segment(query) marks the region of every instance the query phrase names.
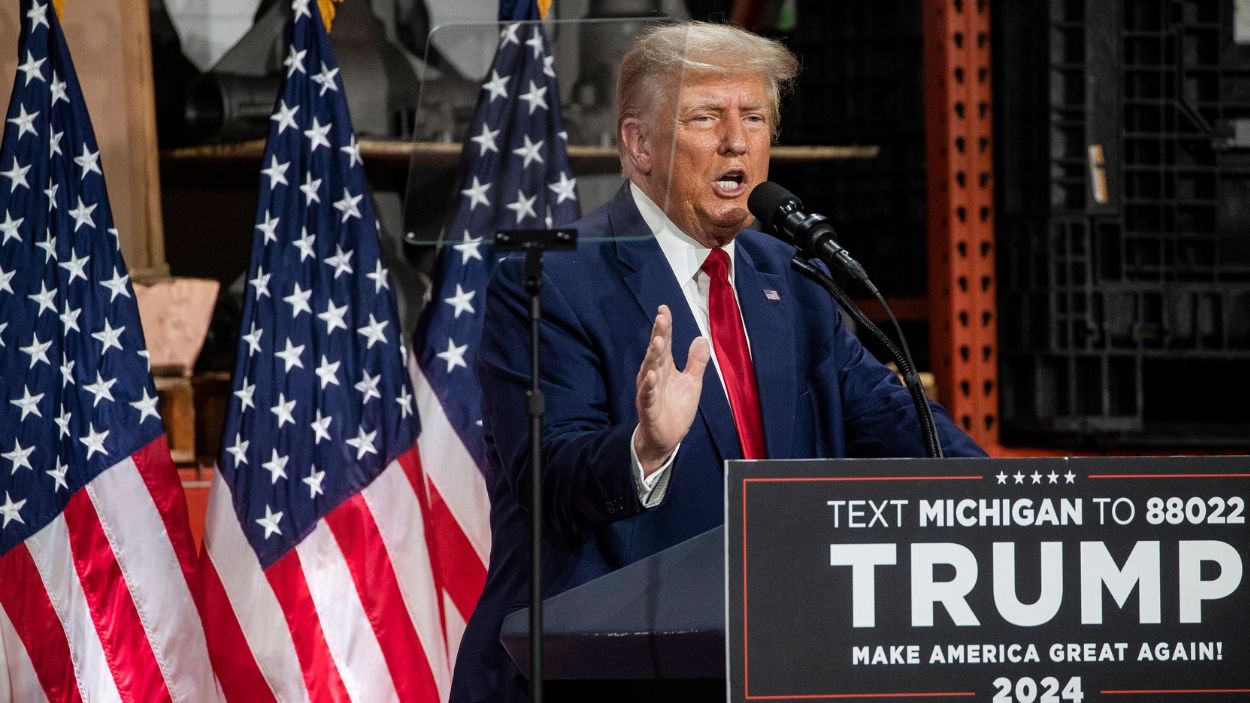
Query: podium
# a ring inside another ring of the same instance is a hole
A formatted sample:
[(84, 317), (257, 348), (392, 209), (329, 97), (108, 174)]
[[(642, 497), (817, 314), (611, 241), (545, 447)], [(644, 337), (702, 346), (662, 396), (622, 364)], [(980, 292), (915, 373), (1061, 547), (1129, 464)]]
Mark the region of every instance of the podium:
[[(724, 529), (718, 527), (583, 585), (544, 601), (547, 695), (550, 700), (632, 701), (637, 700), (725, 701), (725, 610)], [(528, 608), (509, 615), (504, 622), (500, 640), (523, 674), (529, 675)]]

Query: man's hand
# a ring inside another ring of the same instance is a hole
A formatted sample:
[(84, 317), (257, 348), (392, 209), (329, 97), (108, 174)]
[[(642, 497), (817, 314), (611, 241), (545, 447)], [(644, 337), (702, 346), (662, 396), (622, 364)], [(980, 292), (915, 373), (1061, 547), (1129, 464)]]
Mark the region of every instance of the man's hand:
[(694, 339), (690, 346), (685, 370), (680, 372), (676, 369), (672, 354), (672, 317), (668, 306), (660, 305), (647, 351), (636, 379), (636, 407), (639, 419), (638, 429), (634, 436), (634, 448), (646, 476), (652, 474), (674, 450), (689, 430), (699, 403), (705, 368), (710, 358), (710, 351), (707, 340), (702, 337)]

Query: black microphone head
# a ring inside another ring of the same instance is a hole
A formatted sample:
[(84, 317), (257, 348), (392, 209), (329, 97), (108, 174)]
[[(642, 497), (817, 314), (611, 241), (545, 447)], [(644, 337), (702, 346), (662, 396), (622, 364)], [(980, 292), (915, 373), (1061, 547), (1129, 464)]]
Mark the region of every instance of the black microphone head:
[(802, 204), (796, 196), (783, 187), (771, 181), (765, 181), (756, 186), (748, 197), (748, 209), (767, 229), (774, 232), (778, 230), (778, 219), (785, 215), (782, 211), (783, 206), (791, 205), (786, 210), (802, 209)]

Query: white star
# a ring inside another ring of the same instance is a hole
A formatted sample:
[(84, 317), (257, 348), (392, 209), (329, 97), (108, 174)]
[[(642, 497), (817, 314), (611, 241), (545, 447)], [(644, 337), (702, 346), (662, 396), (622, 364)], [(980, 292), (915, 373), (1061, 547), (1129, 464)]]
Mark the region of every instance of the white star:
[(90, 460), (95, 453), (100, 453), (108, 457), (108, 453), (104, 447), (104, 443), (111, 431), (107, 430), (97, 432), (94, 428), (93, 423), (89, 423), (89, 432), (87, 436), (78, 440), (87, 447), (87, 460)]
[(66, 91), (67, 83), (60, 80), (55, 70), (53, 72), (53, 79), (50, 85), (50, 90), (52, 98), (51, 104), (54, 108), (58, 101), (70, 102)]
[(559, 182), (548, 184), (548, 188), (557, 196), (557, 205), (567, 200), (577, 201), (575, 190), (576, 184), (576, 179), (568, 178), (567, 173), (561, 172)]
[(54, 421), (60, 429), (59, 438), (66, 437), (70, 435), (69, 425), (72, 419), (72, 414), (63, 406), (59, 415)]
[(3, 524), (0, 524), (0, 528), (7, 528), (10, 522), (15, 521), (22, 524), (26, 524), (20, 515), (20, 509), (24, 506), (27, 501), (25, 499), (13, 502), (8, 491), (5, 491), (5, 503), (0, 506), (0, 514), (3, 518)]
[(268, 284), (271, 274), (264, 274), (263, 267), (259, 266), (257, 274), (253, 279), (249, 280), (249, 284), (255, 288), (258, 300), (262, 297), (271, 295), (268, 289)]
[(6, 211), (4, 222), (0, 223), (0, 232), (3, 232), (3, 239), (0, 243), (0, 245), (7, 243), (11, 239), (21, 242), (21, 236), (18, 230), (25, 218), (21, 218), (13, 219), (11, 213)]
[(276, 449), (273, 449), (270, 460), (261, 464), (263, 468), (271, 473), (271, 485), (275, 484), (279, 478), (287, 478), (287, 474), (285, 468), (289, 460), (289, 456), (283, 456), (279, 455)]
[(273, 513), (270, 506), (266, 504), (265, 509), (265, 517), (257, 519), (255, 522), (264, 528), (264, 537), (266, 540), (273, 534), (281, 535), (282, 533), (278, 523), (282, 518), (284, 512), (280, 511)]
[(1076, 476), (1069, 470), (1064, 476), (1067, 484), (1074, 484)]
[(85, 225), (92, 229), (95, 228), (92, 215), (98, 204), (93, 204), (86, 207), (80, 195), (76, 198), (78, 202), (76, 207), (70, 210), (68, 214), (75, 220), (74, 231), (76, 233), (81, 226)]
[(151, 416), (159, 421), (160, 415), (156, 408), (158, 398), (155, 396), (149, 396), (147, 388), (143, 388), (143, 397), (139, 400), (128, 403), (140, 412), (139, 423), (141, 425), (147, 417)]
[(71, 256), (69, 260), (58, 264), (68, 272), (67, 285), (73, 282), (76, 277), (81, 278), (86, 282), (85, 265), (89, 261), (90, 256), (77, 257), (71, 248)]
[(554, 55), (548, 55), (543, 58), (544, 67), (543, 68), (543, 73), (548, 76), (554, 78), (556, 77), (554, 70), (554, 62), (555, 58)]
[(301, 50), (297, 51), (294, 45), (291, 44), (288, 55), (284, 61), (284, 66), (288, 68), (287, 77), (289, 78), (295, 71), (306, 73), (303, 60), (308, 50)]
[(295, 282), (293, 292), (289, 295), (284, 297), (283, 301), (289, 303), (292, 307), (292, 313), (293, 319), (298, 319), (298, 315), (302, 312), (306, 312), (311, 315), (312, 311), (309, 304), (309, 300), (313, 292), (311, 288), (307, 291), (301, 290), (300, 284)]
[(313, 179), (311, 171), (306, 173), (306, 177), (304, 182), (299, 188), (304, 194), (306, 202), (306, 207), (311, 205), (314, 202), (320, 202), (320, 198), (318, 194), (319, 187), (323, 179)]
[(48, 8), (48, 4), (39, 4), (36, 2), (25, 16), (31, 20), (31, 32), (33, 33), (37, 27), (41, 25), (47, 28), (50, 28), (46, 15)]
[(343, 198), (333, 203), (334, 208), (338, 210), (342, 213), (341, 223), (346, 223), (351, 217), (362, 218), (358, 205), (364, 194), (353, 196), (346, 187), (343, 190)]
[(5, 322), (0, 323), (0, 348), (7, 346), (3, 340), (2, 334), (7, 327), (9, 323)]
[(278, 427), (279, 429), (287, 423), (294, 424), (293, 410), (296, 404), (296, 399), (286, 400), (284, 394), (280, 392), (277, 404), (271, 408), (271, 412), (277, 417)]
[(503, 28), (500, 33), (501, 43), (500, 48), (510, 43), (515, 43), (519, 44), (519, 40), (517, 36), (517, 32), (520, 27), (520, 23), (510, 23)]
[(273, 114), (270, 119), (278, 123), (278, 135), (283, 134), (288, 127), (293, 128), (298, 130), (298, 125), (294, 117), (301, 107), (297, 104), (293, 107), (288, 107), (284, 100), (280, 100), (278, 111)]
[(1033, 484), (1041, 484), (1042, 475), (1035, 470), (1031, 476)]
[(457, 366), (468, 368), (464, 359), (464, 355), (468, 348), (467, 344), (459, 346), (455, 345), (453, 340), (449, 337), (447, 350), (436, 354), (437, 357), (446, 361), (448, 373), (452, 372)]
[(25, 448), (24, 449), (16, 439), (14, 441), (14, 448), (11, 452), (0, 454), (4, 458), (11, 462), (11, 474), (15, 474), (21, 468), (33, 469), (31, 464), (29, 458), (35, 449), (34, 445)]
[(242, 336), (242, 340), (248, 344), (249, 348), (249, 357), (261, 350), (260, 345), (260, 339), (263, 334), (264, 330), (258, 328), (253, 320), (249, 334)]
[(287, 162), (279, 162), (276, 155), (271, 155), (270, 166), (260, 172), (269, 179), (269, 186), (271, 190), (275, 189), (278, 185), (289, 185), (285, 175), (291, 163)]
[(249, 407), (254, 408), (255, 406), (253, 397), (255, 392), (256, 384), (254, 383), (249, 384), (246, 378), (244, 378), (242, 388), (232, 393), (241, 400), (240, 412), (246, 411)]
[(374, 281), (375, 285), (375, 294), (380, 292), (383, 289), (389, 289), (388, 274), (388, 270), (382, 266), (380, 259), (375, 264), (375, 268), (374, 272), (366, 274), (366, 277)]
[(357, 329), (358, 333), (367, 338), (367, 349), (371, 349), (375, 342), (387, 343), (384, 331), (384, 328), (389, 324), (389, 320), (377, 321), (372, 313), (370, 313), (368, 324)]
[(486, 195), (486, 191), (490, 188), (491, 183), (481, 183), (475, 174), (472, 178), (472, 186), (461, 191), (462, 194), (470, 197), (470, 208), (471, 212), (478, 204), (489, 207), (490, 202)]
[(46, 363), (51, 366), (47, 356), (47, 350), (51, 346), (52, 340), (41, 343), (38, 339), (36, 332), (32, 336), (32, 343), (28, 346), (18, 348), (24, 353), (30, 355), (30, 369), (33, 369), (37, 363), (41, 362)]
[(336, 307), (332, 300), (327, 300), (327, 309), (323, 312), (318, 314), (317, 317), (325, 322), (327, 328), (326, 335), (331, 334), (335, 328), (348, 329), (344, 321), (344, 315), (347, 309), (346, 305), (340, 307)]
[(310, 77), (312, 81), (320, 86), (319, 96), (323, 96), (327, 90), (339, 91), (335, 79), (340, 70), (337, 67), (332, 69), (328, 68), (324, 62), (321, 62), (321, 72)]
[[(49, 158), (58, 155), (64, 155), (60, 147), (60, 142), (64, 135), (64, 131), (53, 131), (49, 141)], [(56, 208), (55, 197), (60, 184), (50, 184), (49, 187), (45, 192), (48, 196), (50, 201), (49, 206), (50, 210)]]
[(121, 351), (125, 351), (119, 341), (119, 337), (127, 327), (112, 328), (110, 323), (106, 318), (104, 327), (101, 331), (93, 333), (91, 336), (102, 343), (101, 356), (111, 348), (115, 348)]
[(33, 80), (45, 81), (42, 75), (41, 66), (47, 59), (43, 59), (35, 60), (29, 48), (26, 54), (26, 62), (18, 66), (18, 70), (25, 73), (25, 85), (28, 85)]
[(12, 169), (0, 173), (11, 181), (11, 193), (15, 192), (18, 186), (29, 188), (26, 178), (26, 173), (30, 170), (31, 166), (22, 167), (17, 162), (16, 157), (14, 157)]
[(499, 152), (495, 138), (500, 132), (500, 130), (491, 130), (488, 125), (484, 122), (482, 126), (482, 130), (480, 134), (471, 138), (471, 140), (479, 145), (480, 149), (479, 156), (484, 156), (488, 151), (497, 153)]
[(324, 146), (327, 148), (331, 147), (330, 141), (326, 138), (329, 131), (332, 127), (332, 123), (321, 125), (315, 116), (310, 129), (304, 131), (303, 133), (311, 142), (310, 153), (315, 153), (319, 146)]
[(329, 384), (340, 385), (336, 374), (342, 362), (337, 361), (331, 363), (326, 355), (322, 353), (321, 362), (315, 370), (316, 375), (319, 377), (321, 389), (325, 389)]
[(316, 446), (322, 439), (331, 440), (331, 436), (329, 432), (329, 428), (334, 416), (323, 416), (319, 407), (316, 411), (317, 419), (310, 424), (315, 436), (314, 443)]
[[(13, 294), (14, 292), (11, 286), (11, 281), (17, 270), (6, 272), (0, 267), (0, 292), (6, 292)], [(4, 346), (1, 342), (0, 346)], [(4, 329), (1, 326), (0, 329)]]
[(1004, 472), (1000, 471), (996, 476), (998, 485), (1005, 485), (1008, 477)]
[(545, 110), (549, 108), (545, 100), (545, 95), (547, 90), (546, 86), (539, 88), (532, 80), (529, 82), (530, 88), (528, 92), (519, 96), (519, 99), (525, 102), (529, 105), (529, 113), (531, 116), (536, 108), (541, 107)]
[(1018, 484), (1023, 484), (1025, 476), (1018, 471), (1014, 476), (1015, 484), (1020, 485)]
[(299, 250), (301, 263), (308, 258), (315, 258), (315, 253), (314, 249), (315, 243), (315, 235), (307, 231), (308, 228), (301, 226), (301, 236), (293, 241), (294, 246)]
[(483, 260), (479, 248), (482, 242), (482, 237), (472, 238), (468, 230), (464, 230), (463, 242), (453, 245), (453, 249), (461, 253), (463, 266), (471, 259)]
[(1049, 484), (1057, 484), (1060, 476), (1052, 470), (1047, 476)]
[(19, 104), (20, 112), (17, 117), (8, 119), (7, 122), (11, 123), (17, 126), (19, 131), (17, 137), (19, 142), (24, 134), (29, 133), (38, 138), (38, 132), (34, 126), (34, 120), (39, 115), (38, 111), (31, 113), (26, 112), (24, 105)]
[(21, 417), (18, 422), (24, 421), (29, 414), (33, 414), (37, 417), (43, 417), (37, 405), (45, 394), (41, 393), (31, 396), (28, 386), (24, 385), (24, 394), (22, 398), (18, 399), (10, 400), (11, 404), (18, 407), (21, 411)]
[(262, 233), (263, 237), (262, 245), (271, 242), (276, 242), (277, 238), (276, 231), (280, 221), (279, 217), (271, 217), (269, 210), (266, 209), (261, 223), (256, 224), (254, 228)]
[(115, 265), (112, 279), (104, 280), (99, 283), (110, 291), (110, 304), (120, 295), (127, 298), (131, 297), (128, 290), (129, 274), (121, 274), (120, 270)]
[(54, 482), (54, 492), (61, 489), (68, 489), (68, 485), (66, 479), (68, 468), (62, 461), (59, 455), (56, 460), (56, 465), (54, 469), (45, 471), (47, 475), (53, 478)]
[(323, 490), (321, 485), (325, 475), (325, 471), (318, 471), (315, 466), (311, 468), (310, 476), (303, 479), (301, 481), (310, 487), (310, 499), (314, 498), (318, 495), (323, 494)]
[(506, 205), (506, 208), (514, 211), (516, 218), (516, 224), (520, 224), (522, 220), (527, 216), (532, 218), (537, 216), (533, 206), (537, 197), (536, 195), (527, 199), (519, 188), (517, 199), (514, 203)]
[(444, 302), (453, 306), (454, 310), (454, 318), (458, 319), (459, 315), (463, 312), (467, 312), (471, 314), (476, 312), (470, 301), (474, 298), (476, 291), (464, 291), (461, 285), (456, 283), (456, 292), (454, 296), (444, 299)]
[(523, 135), (524, 142), (522, 147), (512, 150), (512, 153), (522, 157), (523, 159), (523, 169), (529, 166), (532, 161), (536, 161), (541, 164), (544, 160), (539, 152), (545, 142), (542, 139), (535, 143), (531, 141), (528, 135)]
[(413, 396), (408, 390), (407, 385), (401, 387), (401, 395), (395, 399), (396, 403), (400, 405), (401, 409), (401, 417), (405, 418), (412, 414), (412, 408)]
[(69, 359), (63, 350), (61, 369), (63, 389), (68, 385), (74, 383), (73, 372), (76, 361)]
[(341, 246), (336, 244), (336, 254), (325, 259), (324, 264), (334, 267), (334, 278), (337, 279), (339, 275), (345, 272), (350, 274), (354, 272), (350, 264), (353, 250), (344, 251)]
[(370, 433), (365, 433), (363, 426), (361, 426), (357, 437), (352, 439), (347, 439), (346, 444), (350, 445), (357, 449), (357, 460), (362, 459), (366, 454), (371, 453), (376, 454), (377, 452), (373, 445), (373, 441), (377, 434), (376, 430)]
[(85, 179), (88, 174), (93, 172), (102, 175), (101, 171), (98, 164), (99, 156), (99, 151), (91, 152), (85, 142), (82, 148), (82, 155), (74, 158), (75, 163), (79, 165), (82, 169), (81, 179)]
[(497, 98), (508, 98), (506, 86), (511, 76), (499, 76), (496, 70), (492, 68), (491, 73), (491, 79), (483, 85), (483, 90), (489, 91), (490, 95), (490, 102)]
[(291, 6), (293, 14), (294, 21), (298, 22), (301, 17), (307, 17), (311, 18), (311, 13), (309, 9), (309, 4), (310, 0), (292, 0)]
[(116, 378), (105, 381), (102, 377), (101, 373), (97, 370), (97, 378), (95, 383), (91, 384), (85, 384), (82, 388), (94, 395), (93, 408), (96, 407), (101, 399), (108, 399), (111, 403), (114, 399), (111, 393), (111, 387), (117, 382)]
[(359, 164), (363, 164), (360, 152), (360, 147), (353, 132), (350, 136), (348, 146), (340, 147), (340, 151), (349, 156), (349, 168)]
[(234, 445), (226, 448), (227, 452), (232, 455), (236, 468), (248, 463), (246, 454), (250, 441), (242, 440), (240, 434), (236, 433)]
[(81, 309), (70, 309), (68, 300), (65, 300), (63, 312), (59, 316), (61, 322), (66, 334), (70, 331), (74, 331), (81, 332), (76, 320), (81, 315)]
[(276, 352), (275, 356), (283, 360), (285, 364), (285, 372), (289, 373), (292, 367), (305, 368), (300, 357), (306, 345), (292, 346), (290, 338), (287, 338), (285, 349), (281, 352)]
[(531, 38), (525, 42), (526, 45), (531, 47), (534, 55), (533, 58), (537, 59), (543, 55), (543, 38), (538, 28), (534, 28)]
[(371, 398), (381, 398), (381, 395), (377, 388), (381, 378), (380, 374), (374, 376), (370, 376), (367, 371), (362, 369), (362, 380), (353, 386), (355, 389), (363, 394), (362, 404), (366, 404)]

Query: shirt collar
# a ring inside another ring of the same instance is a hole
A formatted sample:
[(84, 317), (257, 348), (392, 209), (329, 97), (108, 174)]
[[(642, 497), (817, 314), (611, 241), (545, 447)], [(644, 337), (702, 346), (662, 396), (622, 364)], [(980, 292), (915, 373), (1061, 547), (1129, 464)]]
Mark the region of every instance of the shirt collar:
[[(668, 217), (664, 211), (657, 205), (632, 181), (630, 187), (635, 204), (645, 223), (652, 232), (680, 284), (684, 286), (686, 282), (693, 279), (710, 253), (710, 249), (680, 230)], [(728, 256), (730, 264), (729, 271), (729, 279), (732, 284), (734, 280), (734, 240), (722, 247)]]

